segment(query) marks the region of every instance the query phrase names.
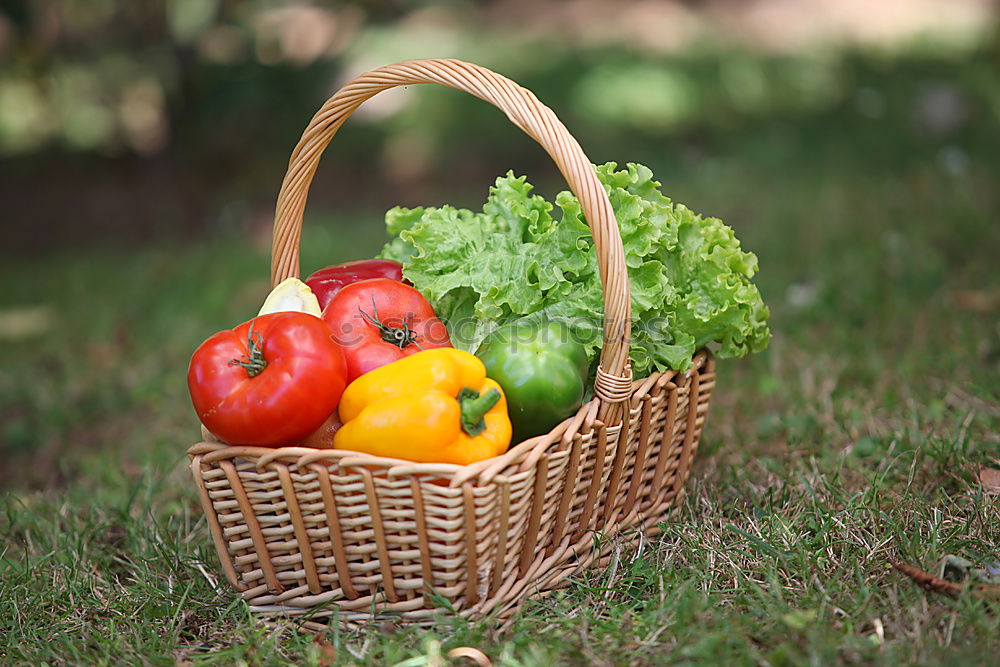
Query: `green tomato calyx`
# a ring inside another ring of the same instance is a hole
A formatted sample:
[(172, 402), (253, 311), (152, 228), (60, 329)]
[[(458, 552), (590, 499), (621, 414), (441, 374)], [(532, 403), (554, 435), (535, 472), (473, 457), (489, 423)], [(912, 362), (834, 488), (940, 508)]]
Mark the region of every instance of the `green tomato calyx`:
[(393, 327), (386, 324), (379, 319), (375, 303), (373, 297), (372, 302), (372, 313), (370, 314), (359, 308), (359, 312), (366, 321), (377, 328), (383, 341), (391, 344), (397, 347), (401, 350), (410, 345), (415, 345), (418, 349), (422, 349), (417, 342), (417, 334), (409, 326), (409, 321), (413, 316), (412, 314), (403, 320), (402, 327)]
[(262, 349), (263, 341), (261, 334), (253, 329), (252, 322), (248, 334), (247, 345), (248, 353), (243, 355), (242, 359), (236, 358), (229, 360), (228, 365), (237, 365), (243, 367), (250, 378), (257, 377), (267, 366), (267, 362), (264, 357)]

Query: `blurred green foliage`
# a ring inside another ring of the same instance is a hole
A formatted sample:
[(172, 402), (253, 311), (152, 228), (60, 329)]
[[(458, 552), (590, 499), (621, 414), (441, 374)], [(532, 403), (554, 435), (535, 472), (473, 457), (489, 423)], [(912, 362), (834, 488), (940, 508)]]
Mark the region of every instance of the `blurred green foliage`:
[[(273, 196), (287, 155), (311, 114), (326, 96), (351, 75), (382, 64), (413, 57), (456, 56), (488, 66), (524, 84), (555, 109), (596, 162), (636, 160), (650, 165), (659, 173), (738, 142), (776, 141), (771, 151), (777, 158), (798, 160), (812, 152), (890, 162), (915, 151), (961, 169), (963, 144), (1000, 141), (999, 39), (976, 34), (964, 40), (908, 42), (890, 49), (837, 50), (828, 48), (788, 54), (732, 48), (725, 35), (682, 39), (682, 34), (666, 32), (658, 46), (632, 41), (626, 30), (612, 40), (580, 42), (568, 27), (564, 34), (527, 29), (536, 23), (526, 10), (522, 27), (494, 22), (495, 7), (463, 1), (402, 3), (391, 0), (309, 4), (255, 0), (160, 0), (138, 3), (116, 0), (14, 0), (0, 15), (0, 158), (20, 174), (67, 159), (100, 169), (126, 160), (129, 171), (143, 172), (166, 160), (181, 190), (209, 203), (200, 210), (204, 220), (214, 220), (229, 201)], [(319, 182), (332, 192), (366, 195), (374, 181), (404, 199), (453, 195), (511, 168), (544, 169), (545, 157), (504, 123), (493, 109), (468, 97), (423, 88), (401, 97), (386, 93), (365, 105), (336, 143), (336, 163)], [(857, 128), (852, 146), (833, 146), (823, 140), (844, 123)], [(376, 196), (378, 204), (393, 203), (392, 197)], [(212, 185), (200, 190), (185, 179)]]

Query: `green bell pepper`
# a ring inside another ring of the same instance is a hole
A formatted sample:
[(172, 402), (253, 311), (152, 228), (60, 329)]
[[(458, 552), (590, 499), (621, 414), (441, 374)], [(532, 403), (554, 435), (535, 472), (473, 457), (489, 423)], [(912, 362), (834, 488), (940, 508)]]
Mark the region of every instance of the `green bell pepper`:
[(584, 345), (573, 337), (570, 328), (559, 322), (539, 322), (522, 320), (501, 327), (485, 339), (476, 354), (485, 365), (488, 376), (500, 385), (506, 396), (513, 429), (513, 442), (517, 443), (527, 438), (546, 433), (581, 406), (584, 396), (589, 363)]

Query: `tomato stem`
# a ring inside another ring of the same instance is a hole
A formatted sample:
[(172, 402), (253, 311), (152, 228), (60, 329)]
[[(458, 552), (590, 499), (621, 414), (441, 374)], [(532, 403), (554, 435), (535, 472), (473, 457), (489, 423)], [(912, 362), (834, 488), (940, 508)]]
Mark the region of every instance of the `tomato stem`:
[(263, 340), (261, 334), (253, 329), (253, 326), (251, 322), (247, 340), (248, 354), (244, 355), (242, 359), (234, 358), (229, 361), (229, 365), (238, 365), (245, 369), (249, 377), (253, 378), (260, 374), (266, 368), (267, 364), (262, 351)]
[(372, 298), (372, 314), (367, 313), (359, 307), (359, 311), (365, 320), (374, 326), (379, 330), (382, 340), (395, 346), (401, 350), (409, 345), (413, 344), (419, 349), (424, 349), (416, 342), (417, 334), (409, 326), (409, 321), (413, 317), (412, 313), (404, 319), (402, 327), (392, 327), (384, 323), (379, 319), (374, 298)]
[(469, 435), (474, 437), (486, 430), (484, 415), (499, 402), (501, 395), (497, 388), (492, 388), (484, 394), (466, 387), (461, 390), (457, 397), (461, 412), (461, 427)]

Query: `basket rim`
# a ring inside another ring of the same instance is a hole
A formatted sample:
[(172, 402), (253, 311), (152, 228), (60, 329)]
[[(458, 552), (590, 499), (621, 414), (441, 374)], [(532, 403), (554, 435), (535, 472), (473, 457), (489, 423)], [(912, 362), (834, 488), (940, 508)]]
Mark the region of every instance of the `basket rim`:
[[(383, 468), (388, 478), (412, 475), (450, 477), (449, 488), (457, 488), (471, 479), (478, 478), (489, 481), (521, 456), (528, 453), (520, 468), (525, 469), (533, 465), (537, 458), (554, 444), (559, 444), (557, 451), (570, 443), (564, 436), (572, 437), (581, 426), (588, 428), (597, 422), (601, 399), (595, 396), (547, 433), (531, 437), (516, 444), (500, 455), (465, 465), (445, 463), (422, 463), (390, 457), (378, 457), (356, 451), (296, 446), (273, 447), (232, 444), (219, 441), (203, 440), (190, 446), (187, 453), (190, 460), (198, 456), (203, 463), (238, 458), (253, 462), (260, 473), (272, 461), (293, 462), (299, 468), (318, 463), (335, 463), (348, 468), (372, 466)], [(684, 371), (666, 370), (633, 381), (631, 394), (633, 403), (656, 382), (667, 383), (678, 377), (682, 384), (695, 373), (714, 368), (714, 356), (708, 348), (699, 350), (693, 357), (691, 366)]]

